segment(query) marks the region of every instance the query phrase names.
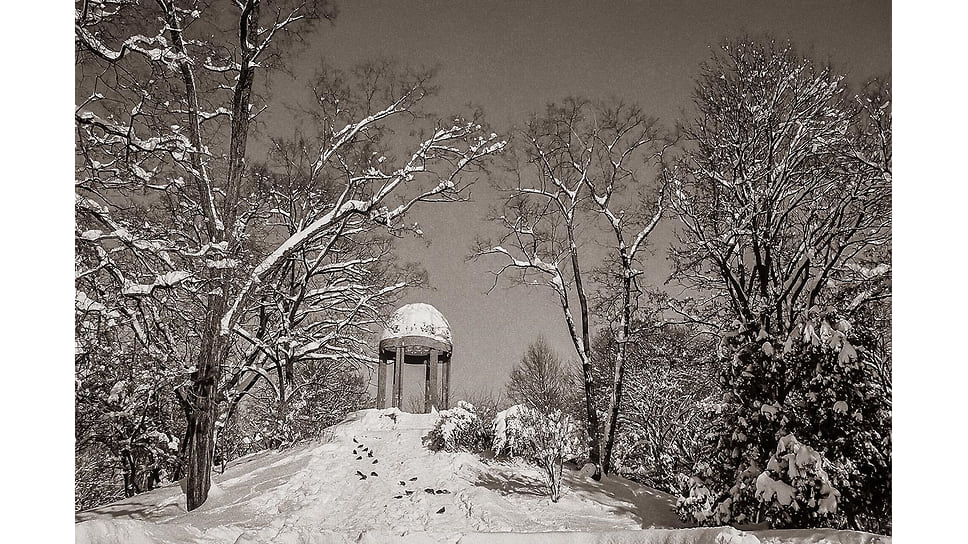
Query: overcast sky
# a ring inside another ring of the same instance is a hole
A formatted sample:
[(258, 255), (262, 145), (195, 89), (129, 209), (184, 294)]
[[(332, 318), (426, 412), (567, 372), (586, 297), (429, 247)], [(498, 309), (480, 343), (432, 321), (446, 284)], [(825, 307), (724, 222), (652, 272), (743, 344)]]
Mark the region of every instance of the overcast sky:
[[(668, 126), (689, 110), (693, 83), (700, 63), (710, 56), (711, 48), (727, 37), (767, 32), (781, 39), (788, 39), (817, 59), (828, 61), (855, 82), (891, 72), (891, 6), (889, 1), (623, 2), (543, 1), (432, 1), (412, 2), (371, 0), (339, 3), (340, 13), (333, 25), (322, 25), (300, 57), (300, 69), (307, 74), (323, 60), (342, 67), (373, 57), (390, 57), (410, 65), (439, 66), (441, 93), (429, 107), (445, 115), (470, 102), (482, 107), (489, 121), (497, 130), (507, 130), (547, 103), (572, 95), (600, 98), (616, 97), (638, 103)], [(402, 259), (423, 263), (429, 274), (433, 289), (413, 291), (405, 302), (423, 301), (434, 305), (450, 320), (455, 336), (452, 400), (480, 388), (502, 389), (510, 369), (537, 335), (543, 334), (564, 358), (575, 357), (554, 294), (551, 290), (520, 287), (500, 288), (485, 296), (496, 261), (464, 262), (476, 233), (490, 229), (484, 218), (495, 201), (495, 194), (483, 179), (472, 190), (473, 202), (425, 207), (414, 215), (425, 234), (424, 240), (401, 242), (399, 249)], [(659, 232), (648, 281), (656, 285), (665, 280), (664, 247), (668, 239), (668, 226)], [(422, 391), (422, 369), (406, 368), (405, 396)]]

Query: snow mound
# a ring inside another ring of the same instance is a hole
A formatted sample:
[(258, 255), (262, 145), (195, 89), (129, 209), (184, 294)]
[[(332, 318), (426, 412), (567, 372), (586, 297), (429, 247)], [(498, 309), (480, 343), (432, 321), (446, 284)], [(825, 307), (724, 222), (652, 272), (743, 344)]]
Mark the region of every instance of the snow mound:
[(565, 470), (561, 501), (555, 505), (548, 499), (540, 471), (521, 462), (501, 462), (464, 452), (433, 452), (423, 446), (423, 438), (437, 422), (438, 414), (408, 414), (395, 409), (358, 411), (327, 431), (321, 440), (284, 450), (254, 454), (232, 462), (224, 472), (213, 477), (217, 490), (201, 508), (188, 513), (178, 483), (76, 515), (76, 543), (125, 544), (172, 543), (381, 543), (386, 542), (471, 544), (489, 542), (555, 543), (764, 544), (797, 543), (870, 544), (891, 542), (889, 538), (850, 532), (826, 531), (740, 531), (729, 527), (686, 529), (673, 512), (674, 497), (615, 476), (596, 482), (582, 477), (578, 470)]

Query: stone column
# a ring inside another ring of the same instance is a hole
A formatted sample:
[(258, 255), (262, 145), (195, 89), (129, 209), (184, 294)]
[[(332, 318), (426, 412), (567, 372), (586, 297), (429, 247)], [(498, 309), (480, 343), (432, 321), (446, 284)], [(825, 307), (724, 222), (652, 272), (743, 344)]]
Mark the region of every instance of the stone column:
[(442, 398), (441, 403), (444, 410), (449, 409), (449, 397), (450, 375), (452, 362), (448, 359), (443, 365), (442, 388)]
[(438, 353), (437, 349), (431, 349), (427, 363), (426, 380), (425, 405), (425, 412), (430, 413), (433, 408), (438, 406), (438, 389), (437, 385), (438, 365)]
[(394, 366), (394, 386), (392, 401), (392, 407), (401, 408), (401, 402), (403, 386), (403, 370), (405, 349), (403, 345), (401, 345), (396, 348), (396, 354)]
[(387, 361), (384, 361), (381, 355), (378, 365), (377, 397), (377, 408), (382, 409), (386, 408), (386, 373)]

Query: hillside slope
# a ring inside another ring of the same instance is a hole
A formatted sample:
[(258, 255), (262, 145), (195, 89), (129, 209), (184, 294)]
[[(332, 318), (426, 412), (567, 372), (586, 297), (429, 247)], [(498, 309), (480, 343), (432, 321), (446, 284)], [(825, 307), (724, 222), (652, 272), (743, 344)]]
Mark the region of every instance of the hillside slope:
[(744, 533), (731, 528), (684, 529), (672, 509), (673, 497), (618, 477), (594, 483), (566, 469), (562, 499), (555, 505), (545, 496), (539, 471), (524, 464), (483, 460), (471, 453), (434, 453), (422, 446), (422, 438), (431, 427), (437, 415), (409, 414), (390, 409), (357, 411), (344, 422), (328, 430), (323, 440), (282, 451), (258, 454), (235, 461), (215, 480), (209, 500), (199, 509), (188, 513), (180, 487), (173, 485), (76, 515), (76, 542), (81, 543), (241, 543), (446, 542), (624, 542), (750, 544), (760, 542), (847, 543), (890, 542), (889, 538), (843, 531), (779, 531)]

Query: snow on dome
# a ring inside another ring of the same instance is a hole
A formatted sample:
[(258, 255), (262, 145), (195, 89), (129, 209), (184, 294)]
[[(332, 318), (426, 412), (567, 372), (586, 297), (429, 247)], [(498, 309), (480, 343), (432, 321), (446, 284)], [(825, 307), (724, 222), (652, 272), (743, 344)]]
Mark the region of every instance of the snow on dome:
[(409, 337), (419, 337), (428, 338), (446, 344), (448, 348), (452, 348), (452, 334), (450, 325), (444, 316), (434, 307), (425, 303), (414, 303), (405, 305), (395, 311), (389, 319), (380, 340), (382, 346), (385, 341)]

